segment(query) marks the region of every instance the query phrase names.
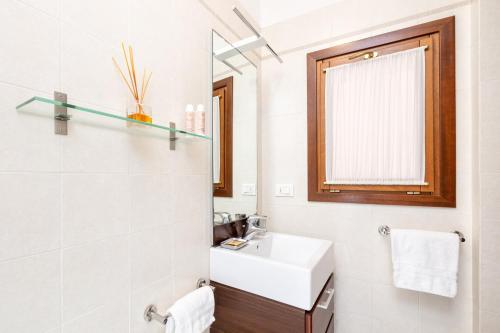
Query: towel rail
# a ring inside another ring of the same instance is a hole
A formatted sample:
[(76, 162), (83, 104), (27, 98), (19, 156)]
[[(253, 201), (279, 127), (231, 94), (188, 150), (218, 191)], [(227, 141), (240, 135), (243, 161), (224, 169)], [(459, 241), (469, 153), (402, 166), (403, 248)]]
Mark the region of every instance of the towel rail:
[[(171, 317), (169, 313), (165, 315), (160, 315), (157, 311), (157, 307), (153, 304), (149, 304), (146, 308), (144, 312), (144, 318), (147, 322), (156, 321), (165, 326), (167, 322), (170, 317)], [(197, 282), (197, 288), (200, 288), (206, 286), (210, 286), (212, 290), (215, 290), (215, 287), (209, 285), (209, 283), (206, 279), (200, 278)]]
[[(389, 226), (385, 225), (381, 225), (378, 229), (379, 234), (385, 236), (389, 236), (391, 232), (391, 228)], [(457, 234), (459, 237), (460, 242), (464, 243), (466, 240), (463, 234), (459, 231), (453, 231), (453, 233)]]

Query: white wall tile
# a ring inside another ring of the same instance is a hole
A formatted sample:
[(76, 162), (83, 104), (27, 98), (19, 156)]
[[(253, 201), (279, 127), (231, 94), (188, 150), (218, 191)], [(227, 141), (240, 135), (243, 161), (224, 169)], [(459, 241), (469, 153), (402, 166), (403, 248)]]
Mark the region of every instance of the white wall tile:
[[(195, 269), (199, 269), (202, 262), (206, 260), (207, 251), (209, 250), (205, 241), (205, 231), (199, 223), (191, 223), (188, 219), (182, 223), (178, 223), (173, 226), (173, 234), (177, 236), (173, 240), (174, 248), (173, 267), (175, 272), (177, 273), (188, 270), (191, 268)], [(196, 262), (200, 264), (196, 265), (191, 264), (196, 263)], [(192, 246), (185, 246), (188, 244)]]
[[(120, 44), (108, 44), (87, 34), (80, 26), (76, 27), (65, 22), (62, 26), (61, 57), (61, 82), (63, 91), (68, 94), (69, 98), (118, 110), (123, 115), (126, 111), (126, 106), (132, 99), (131, 95), (112, 61), (113, 55), (121, 66), (122, 71), (127, 71)], [(137, 65), (142, 61), (135, 58)], [(118, 13), (114, 13), (109, 17), (115, 17)], [(74, 4), (85, 3), (82, 1), (78, 1)], [(116, 8), (123, 8), (123, 5)], [(92, 2), (84, 2), (89, 4)]]
[(372, 322), (372, 318), (368, 316), (362, 316), (354, 314), (335, 314), (333, 320), (334, 318), (334, 331), (344, 333), (363, 333), (372, 332), (373, 323)]
[(174, 213), (174, 223), (180, 223), (184, 221), (197, 221), (204, 220), (206, 216), (207, 206), (207, 183), (208, 177), (201, 175), (180, 175), (173, 177), (172, 181), (174, 194), (172, 202), (175, 208)]
[(480, 86), (481, 110), (480, 154), (481, 160), (481, 172), (500, 172), (500, 154), (497, 154), (498, 147), (500, 144), (500, 136), (498, 135), (500, 128), (500, 115), (498, 111), (500, 107), (500, 96), (498, 92), (500, 89), (500, 80), (482, 82)]
[(133, 290), (144, 287), (158, 280), (167, 278), (172, 275), (172, 261), (173, 235), (171, 225), (151, 228), (147, 230), (131, 234), (131, 285)]
[(343, 279), (335, 277), (334, 285), (335, 287), (335, 295), (334, 297), (336, 313), (348, 313), (366, 316), (371, 316), (373, 312), (372, 304), (373, 302), (373, 298), (372, 287), (370, 283), (365, 281), (352, 278)]
[(88, 241), (97, 240), (116, 235), (128, 233), (130, 228), (130, 211), (129, 180), (126, 175), (116, 175), (110, 174), (102, 175), (90, 174), (86, 175), (69, 174), (63, 176), (62, 181), (63, 199), (63, 246), (67, 247)]
[(205, 218), (200, 219), (189, 219), (178, 221), (173, 227), (173, 233), (177, 236), (173, 239), (174, 251), (173, 261), (174, 283), (174, 297), (177, 298), (181, 297), (195, 288), (197, 280), (201, 277), (209, 277), (209, 249), (211, 245), (211, 236), (212, 228)]
[(68, 22), (91, 34), (117, 46), (128, 37), (130, 0), (114, 0), (108, 1), (88, 0), (86, 1), (62, 1), (61, 15), (64, 22)]
[[(128, 147), (128, 160), (129, 170), (130, 174), (141, 173), (155, 174), (162, 173), (167, 173), (170, 171), (172, 160), (175, 160), (175, 154), (169, 152), (169, 133), (164, 130), (154, 129), (146, 129), (141, 128), (134, 131), (129, 131), (127, 139)], [(157, 123), (157, 113), (153, 110), (153, 121)], [(163, 123), (168, 126), (168, 122)]]
[(497, 333), (500, 321), (500, 315), (495, 314), (485, 311), (484, 310), (481, 314), (481, 333)]
[(60, 1), (56, 0), (18, 0), (24, 3), (48, 14), (52, 16), (57, 17), (59, 16), (60, 6)]
[(480, 66), (480, 75), (481, 81), (492, 80), (498, 80), (500, 76), (500, 70), (497, 65), (497, 60), (500, 56), (500, 43), (497, 38), (490, 40), (485, 40), (481, 45), (481, 52), (488, 56), (481, 57)]
[(63, 321), (67, 322), (75, 319), (83, 314), (96, 309), (101, 306), (114, 304), (115, 300), (124, 295), (129, 293), (130, 285), (129, 240), (128, 236), (113, 238), (102, 241), (90, 242), (83, 245), (63, 250)]
[(131, 300), (131, 328), (130, 333), (162, 333), (166, 330), (161, 326), (153, 322), (146, 322), (143, 317), (144, 309), (151, 304), (155, 304), (159, 313), (163, 314), (166, 313), (168, 308), (175, 300), (173, 296), (173, 283), (172, 278), (167, 278), (155, 282), (143, 288), (139, 289), (132, 293)]
[(500, 44), (498, 40), (498, 17), (500, 13), (500, 6), (497, 0), (483, 0), (478, 3), (479, 19), (478, 35), (479, 79), (480, 118), (479, 131), (480, 158), (480, 206), (481, 216), (480, 227), (481, 241), (480, 245), (479, 290), (479, 303), (480, 331), (486, 333), (498, 331), (500, 324), (500, 313), (499, 309), (500, 301), (500, 266), (498, 262), (500, 251), (498, 244), (498, 239), (493, 239), (498, 233), (500, 214), (498, 202), (499, 197), (496, 189), (500, 181), (500, 160), (498, 156), (498, 146), (500, 142), (500, 119), (498, 111), (500, 106), (500, 101), (498, 91), (500, 84), (500, 76), (498, 56), (500, 52)]
[(490, 220), (484, 219), (481, 224), (481, 261), (483, 265), (494, 265), (498, 260), (498, 255), (500, 252), (500, 220)]
[(390, 332), (396, 332), (395, 328), (403, 329), (403, 327), (407, 327), (409, 329), (418, 327), (419, 315), (419, 296), (417, 292), (396, 288), (392, 285), (377, 284), (373, 286), (373, 315), (382, 326), (383, 327), (391, 328)]
[(0, 331), (21, 333), (44, 332), (55, 329), (60, 326), (61, 301), (60, 258), (58, 251), (43, 254), (6, 262), (0, 264), (0, 298), (2, 302), (0, 309)]
[[(141, 59), (141, 67), (153, 73), (147, 95), (145, 100), (146, 104), (151, 105), (153, 110), (153, 118), (157, 121), (168, 125), (175, 113), (174, 100), (166, 91), (173, 91), (176, 86), (186, 83), (181, 76), (176, 75), (178, 64), (175, 60), (179, 49), (183, 49), (185, 41), (175, 39), (177, 34), (174, 25), (175, 18), (178, 14), (173, 11), (173, 1), (137, 0), (131, 0), (131, 11), (135, 14), (131, 16), (130, 42), (136, 49), (137, 59)], [(185, 123), (178, 123), (177, 127), (183, 127)], [(169, 31), (168, 37), (163, 32)], [(176, 51), (172, 50), (174, 45)], [(168, 144), (164, 146), (168, 149)]]
[(481, 299), (481, 310), (500, 315), (500, 288), (497, 287), (500, 285), (500, 269), (497, 262), (498, 259), (494, 261), (489, 258), (486, 262), (481, 264), (481, 271), (480, 284), (482, 292)]
[(490, 220), (498, 220), (500, 217), (500, 206), (497, 204), (500, 200), (500, 193), (498, 189), (500, 185), (500, 174), (483, 174), (481, 177), (482, 196), (481, 205), (482, 218)]
[[(190, 138), (185, 138), (182, 140), (178, 140), (176, 144), (176, 149), (175, 154), (170, 154), (168, 169), (169, 171), (181, 176), (186, 175), (208, 175), (210, 156), (210, 146), (209, 141)], [(185, 103), (181, 108), (184, 109)], [(172, 155), (176, 157), (172, 159)]]
[(71, 134), (66, 137), (62, 138), (62, 170), (65, 172), (78, 172), (82, 173), (103, 172), (111, 173), (115, 172), (123, 173), (127, 173), (128, 169), (128, 156), (132, 137), (126, 132), (127, 128), (125, 122), (114, 119), (105, 118), (90, 114), (86, 114), (79, 112), (70, 112), (74, 115), (68, 127), (68, 132)]
[(59, 29), (57, 20), (23, 3), (13, 0), (5, 0), (0, 8), (0, 30), (6, 32), (0, 43), (0, 49), (7, 50), (0, 53), (0, 81), (14, 84), (45, 92), (51, 92), (59, 87)]
[(59, 248), (60, 244), (60, 176), (52, 174), (0, 174), (0, 198), (2, 198), (2, 205), (0, 221), (0, 260), (4, 260), (33, 254)]
[(455, 299), (452, 299), (429, 294), (420, 294), (419, 298), (420, 300), (421, 318), (421, 332), (438, 333), (446, 333), (450, 332), (465, 333), (473, 332), (472, 317), (472, 302), (465, 295), (459, 291), (459, 293)]
[[(500, 15), (500, 6), (497, 0), (486, 0), (481, 2), (479, 9), (480, 13), (480, 17), (481, 35), (480, 34), (481, 43), (486, 42), (486, 43), (498, 41), (497, 26), (498, 28), (498, 18)], [(489, 57), (490, 55), (486, 53), (485, 58)]]
[(99, 307), (92, 311), (64, 324), (63, 329), (64, 333), (119, 333), (128, 332), (129, 328), (129, 311), (130, 313), (129, 299), (128, 295), (124, 294), (115, 298), (112, 303)]
[(0, 83), (1, 92), (0, 97), (0, 115), (2, 119), (0, 126), (0, 171), (47, 171), (54, 172), (60, 170), (60, 137), (54, 134), (53, 107), (45, 106), (40, 104), (27, 106), (18, 111), (14, 108), (36, 95), (43, 95), (48, 98), (52, 97), (35, 91)]
[(172, 202), (174, 198), (176, 190), (172, 185), (171, 175), (132, 175), (130, 178), (130, 207), (131, 231), (133, 232), (150, 228), (156, 226), (167, 225), (173, 223), (172, 211), (174, 206)]
[[(0, 28), (6, 32), (0, 47), (0, 114), (3, 120), (0, 124), (0, 196), (3, 214), (0, 219), (0, 298), (9, 307), (0, 307), (0, 332), (76, 333), (81, 332), (161, 332), (163, 328), (142, 318), (146, 303), (156, 303), (162, 312), (179, 296), (193, 290), (197, 279), (208, 274), (208, 242), (212, 230), (208, 220), (210, 141), (179, 139), (176, 151), (170, 151), (166, 132), (152, 129), (130, 128), (121, 121), (72, 110), (68, 136), (53, 135), (53, 107), (35, 104), (16, 112), (15, 106), (35, 95), (51, 97), (55, 89), (67, 93), (71, 103), (123, 116), (130, 97), (111, 60), (112, 55), (122, 62), (120, 42), (132, 43), (139, 73), (145, 67), (154, 72), (146, 102), (152, 106), (154, 121), (165, 124), (174, 120), (180, 129), (184, 124), (184, 105), (189, 103), (209, 105), (210, 30), (214, 25), (233, 39), (235, 35), (197, 0), (140, 1), (136, 0), (112, 1), (5, 0), (0, 9)], [(187, 224), (178, 227), (184, 238), (198, 243), (173, 243), (173, 224), (176, 219)], [(228, 14), (237, 22), (228, 5), (224, 4)], [(249, 33), (243, 25), (232, 28)], [(174, 272), (173, 259), (181, 266)], [(192, 262), (181, 261), (186, 253)], [(197, 230), (191, 234), (187, 226), (191, 226)], [(28, 309), (22, 317), (19, 309)]]

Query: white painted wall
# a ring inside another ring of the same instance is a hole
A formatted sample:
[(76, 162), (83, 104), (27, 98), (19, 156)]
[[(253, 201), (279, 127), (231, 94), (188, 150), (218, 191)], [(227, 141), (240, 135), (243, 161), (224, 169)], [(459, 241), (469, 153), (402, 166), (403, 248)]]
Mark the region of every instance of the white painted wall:
[[(357, 332), (364, 333), (471, 333), (473, 328), (473, 273), (472, 244), (478, 240), (472, 239), (473, 213), (475, 208), (473, 204), (473, 138), (477, 133), (472, 120), (474, 111), (471, 107), (471, 40), (470, 5), (468, 1), (436, 0), (426, 2), (385, 0), (377, 1), (343, 1), (330, 7), (265, 28), (262, 33), (282, 56), (285, 64), (280, 65), (271, 57), (262, 62), (262, 213), (270, 217), (268, 224), (270, 230), (329, 239), (335, 242), (335, 274), (336, 302), (335, 333)], [(441, 18), (456, 15), (457, 105), (457, 209), (307, 202), (307, 138), (306, 53), (313, 51)], [(461, 230), (467, 236), (467, 242), (461, 245), (461, 252), (458, 296), (453, 299), (397, 289), (392, 284), (390, 246), (389, 240), (380, 236), (376, 231), (379, 224), (387, 224), (394, 228), (412, 228), (441, 231)], [(274, 185), (281, 183), (295, 183), (296, 196), (292, 198), (274, 197)]]
[(169, 151), (165, 133), (151, 129), (130, 130), (120, 121), (73, 112), (68, 136), (55, 136), (49, 108), (30, 107), (30, 112), (17, 112), (14, 106), (34, 95), (51, 96), (54, 89), (69, 93), (69, 101), (123, 115), (128, 95), (110, 60), (113, 54), (121, 59), (119, 44), (122, 40), (134, 46), (137, 63), (153, 71), (147, 103), (152, 106), (155, 121), (166, 123), (172, 120), (183, 126), (185, 104), (210, 103), (210, 29), (214, 28), (233, 40), (236, 36), (202, 2), (194, 0), (133, 0), (121, 1), (3, 0), (0, 9), (0, 28), (4, 33), (0, 43), (0, 266), (0, 332), (85, 333), (164, 332), (158, 324), (146, 324), (142, 317), (146, 304), (157, 303), (161, 312), (177, 298), (194, 288), (197, 278), (208, 275), (211, 220), (209, 209), (210, 178), (209, 169), (209, 143), (195, 140), (178, 142), (176, 152)]
[(306, 1), (272, 0), (238, 0), (241, 4), (258, 23), (262, 27), (266, 27), (307, 13), (342, 1), (352, 1), (350, 0), (310, 0)]

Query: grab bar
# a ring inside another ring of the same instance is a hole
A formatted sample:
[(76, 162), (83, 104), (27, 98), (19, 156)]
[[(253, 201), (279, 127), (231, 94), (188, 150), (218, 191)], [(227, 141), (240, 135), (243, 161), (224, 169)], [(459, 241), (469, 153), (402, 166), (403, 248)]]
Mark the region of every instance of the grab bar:
[[(169, 312), (165, 315), (160, 315), (157, 310), (157, 307), (153, 304), (149, 304), (146, 308), (144, 312), (144, 318), (146, 322), (156, 321), (163, 325), (166, 325), (167, 321), (171, 316)], [(197, 282), (196, 286), (199, 288), (206, 286), (208, 286), (213, 290), (215, 290), (215, 287), (209, 285), (209, 283), (206, 279), (200, 278)]]
[[(389, 226), (385, 225), (381, 225), (378, 229), (379, 234), (383, 236), (389, 236), (391, 232), (391, 230)], [(453, 233), (457, 234), (459, 237), (460, 242), (464, 243), (466, 240), (463, 234), (459, 231), (453, 231)]]

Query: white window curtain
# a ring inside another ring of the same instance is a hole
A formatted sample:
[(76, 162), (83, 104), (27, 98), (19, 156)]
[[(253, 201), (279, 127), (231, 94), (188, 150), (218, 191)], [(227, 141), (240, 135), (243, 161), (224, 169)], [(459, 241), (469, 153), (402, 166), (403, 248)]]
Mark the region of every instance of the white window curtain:
[(220, 101), (219, 96), (213, 96), (213, 108), (212, 106), (213, 113), (213, 128), (212, 132), (213, 144), (213, 183), (217, 184), (220, 183)]
[(425, 185), (425, 52), (424, 47), (412, 49), (349, 64), (333, 67), (326, 70), (325, 104), (326, 184), (395, 185)]

